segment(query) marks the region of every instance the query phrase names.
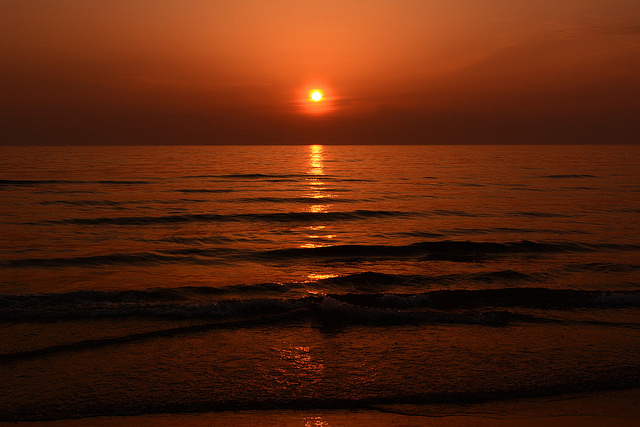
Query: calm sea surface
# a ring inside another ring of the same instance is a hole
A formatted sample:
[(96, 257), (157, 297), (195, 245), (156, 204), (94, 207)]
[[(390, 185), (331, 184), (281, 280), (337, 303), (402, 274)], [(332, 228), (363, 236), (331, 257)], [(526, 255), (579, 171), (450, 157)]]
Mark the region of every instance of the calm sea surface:
[(258, 409), (359, 408), (436, 413), (468, 403), (640, 386), (640, 146), (225, 146), (213, 147), (3, 147), (0, 156), (0, 421), (59, 419), (85, 416)]

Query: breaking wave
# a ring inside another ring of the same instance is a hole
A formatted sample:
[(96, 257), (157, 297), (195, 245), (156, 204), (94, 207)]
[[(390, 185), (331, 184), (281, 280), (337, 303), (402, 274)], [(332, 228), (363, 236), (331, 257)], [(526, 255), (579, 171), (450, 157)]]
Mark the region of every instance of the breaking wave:
[[(413, 277), (366, 273), (324, 280), (312, 288), (327, 291), (310, 293), (307, 283), (236, 285), (218, 288), (205, 287), (160, 288), (144, 290), (109, 291), (77, 291), (65, 293), (10, 295), (0, 295), (0, 321), (34, 321), (50, 319), (141, 316), (171, 319), (210, 319), (214, 318), (233, 319), (239, 316), (260, 316), (307, 308), (317, 314), (328, 311), (346, 318), (349, 323), (399, 321), (443, 323), (492, 323), (515, 319), (511, 314), (496, 314), (496, 310), (524, 308), (563, 310), (581, 308), (613, 309), (623, 307), (640, 307), (640, 291), (597, 291), (554, 289), (539, 287), (504, 287), (492, 289), (442, 289), (416, 293), (375, 291), (366, 293), (360, 289), (352, 291), (354, 283), (367, 281), (407, 283), (411, 280), (420, 281), (420, 277)], [(341, 292), (336, 291), (341, 285), (345, 289)], [(467, 310), (475, 311), (470, 318)], [(496, 273), (502, 276), (514, 273)], [(368, 285), (373, 290), (376, 285)]]

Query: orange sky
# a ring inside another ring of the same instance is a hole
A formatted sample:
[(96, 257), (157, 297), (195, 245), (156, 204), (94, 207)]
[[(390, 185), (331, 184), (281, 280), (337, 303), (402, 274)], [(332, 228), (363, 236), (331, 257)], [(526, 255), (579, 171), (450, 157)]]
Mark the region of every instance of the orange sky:
[[(0, 96), (2, 144), (136, 144), (159, 143), (188, 144), (247, 143), (569, 143), (592, 142), (619, 143), (640, 142), (640, 4), (638, 0), (446, 0), (360, 0), (356, 1), (258, 0), (213, 1), (209, 0), (1, 0), (0, 5)], [(317, 105), (308, 99), (310, 89), (322, 89), (325, 96)]]

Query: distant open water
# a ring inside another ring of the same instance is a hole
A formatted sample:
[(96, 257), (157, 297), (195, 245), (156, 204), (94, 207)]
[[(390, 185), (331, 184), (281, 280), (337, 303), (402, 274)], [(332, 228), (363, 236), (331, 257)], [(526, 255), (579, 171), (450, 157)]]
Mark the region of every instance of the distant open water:
[(14, 421), (108, 415), (277, 408), (342, 408), (416, 404), (433, 414), (439, 405), (640, 386), (640, 149), (635, 146), (224, 146), (220, 147), (2, 147), (0, 166), (0, 374), (5, 384), (0, 391), (0, 421)]

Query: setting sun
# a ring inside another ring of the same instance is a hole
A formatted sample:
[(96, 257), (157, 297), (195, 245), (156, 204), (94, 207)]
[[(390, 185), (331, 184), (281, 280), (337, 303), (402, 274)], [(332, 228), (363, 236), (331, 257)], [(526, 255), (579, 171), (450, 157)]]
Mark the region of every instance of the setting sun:
[(320, 80), (306, 82), (304, 86), (300, 87), (300, 92), (298, 92), (298, 96), (297, 103), (303, 113), (308, 115), (317, 116), (322, 116), (335, 110), (335, 101), (336, 99), (335, 90), (329, 82)]

